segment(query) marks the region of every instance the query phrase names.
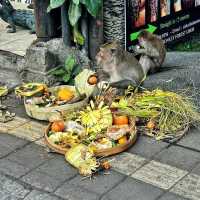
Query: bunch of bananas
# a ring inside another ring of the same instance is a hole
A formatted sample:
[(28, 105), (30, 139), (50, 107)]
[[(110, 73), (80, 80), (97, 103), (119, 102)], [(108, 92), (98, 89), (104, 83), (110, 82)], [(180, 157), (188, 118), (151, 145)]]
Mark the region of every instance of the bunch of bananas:
[(80, 119), (81, 124), (85, 127), (88, 134), (95, 134), (99, 133), (103, 130), (107, 128), (112, 125), (112, 115), (111, 111), (108, 106), (104, 105), (104, 101), (100, 102), (98, 106), (95, 106), (94, 102), (92, 101), (90, 101), (90, 106), (86, 106), (88, 107), (83, 111), (80, 112), (79, 121)]

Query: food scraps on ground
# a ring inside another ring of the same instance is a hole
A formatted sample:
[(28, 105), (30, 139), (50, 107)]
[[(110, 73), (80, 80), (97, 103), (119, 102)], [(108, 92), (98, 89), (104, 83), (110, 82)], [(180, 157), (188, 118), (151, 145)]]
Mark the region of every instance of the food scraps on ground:
[(3, 97), (7, 96), (8, 94), (8, 90), (7, 86), (0, 86), (0, 120), (1, 123), (5, 123), (10, 121), (14, 119), (15, 115), (15, 113), (13, 113), (9, 111), (8, 112), (8, 107), (4, 105), (1, 104), (2, 102)]
[(14, 119), (15, 115), (15, 113), (10, 112), (7, 110), (7, 106), (1, 105), (0, 103), (0, 121), (1, 123), (5, 123), (10, 121)]
[(0, 97), (6, 96), (8, 94), (8, 90), (7, 86), (0, 86)]

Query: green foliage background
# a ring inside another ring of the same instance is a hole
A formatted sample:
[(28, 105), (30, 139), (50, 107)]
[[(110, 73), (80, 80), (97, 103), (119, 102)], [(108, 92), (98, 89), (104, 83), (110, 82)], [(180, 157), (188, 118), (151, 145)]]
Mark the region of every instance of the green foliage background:
[[(82, 14), (82, 7), (84, 6), (87, 10), (90, 15), (94, 17), (97, 17), (99, 11), (102, 5), (103, 0), (67, 0), (69, 1), (69, 4), (68, 15), (70, 23), (73, 28), (73, 30), (74, 42), (79, 44), (82, 45), (84, 44), (84, 39), (81, 33), (79, 32), (78, 27), (78, 22)], [(64, 4), (66, 0), (50, 0), (50, 4), (47, 10), (49, 12), (53, 9), (60, 7)]]

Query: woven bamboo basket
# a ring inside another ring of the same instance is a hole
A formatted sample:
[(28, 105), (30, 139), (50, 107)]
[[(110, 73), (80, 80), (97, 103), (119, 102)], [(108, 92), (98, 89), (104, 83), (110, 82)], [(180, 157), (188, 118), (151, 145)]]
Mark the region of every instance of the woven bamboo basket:
[[(59, 112), (64, 113), (70, 112), (80, 108), (86, 105), (88, 101), (88, 98), (86, 98), (78, 102), (70, 104), (66, 104), (58, 106), (48, 107), (40, 107), (37, 105), (26, 104), (24, 99), (24, 101), (25, 109), (28, 116), (29, 116), (32, 118), (40, 120), (49, 121), (50, 118), (55, 115), (55, 116), (59, 115)], [(49, 88), (49, 91), (53, 93), (54, 95), (59, 89), (63, 88), (67, 88), (70, 89), (75, 92), (75, 97), (79, 96), (78, 95), (76, 92), (75, 88), (76, 87), (72, 86), (62, 85), (64, 86), (60, 86)]]
[[(132, 137), (128, 140), (126, 144), (118, 145), (116, 147), (100, 150), (95, 151), (95, 156), (98, 157), (103, 157), (112, 155), (120, 153), (128, 149), (129, 148), (136, 142), (137, 138), (137, 133), (135, 125), (131, 127), (131, 133)], [(58, 153), (63, 154), (65, 155), (66, 153), (69, 149), (67, 148), (63, 148), (60, 146), (55, 144), (49, 140), (48, 133), (50, 130), (52, 123), (50, 123), (46, 129), (45, 132), (44, 136), (46, 144), (49, 148)]]

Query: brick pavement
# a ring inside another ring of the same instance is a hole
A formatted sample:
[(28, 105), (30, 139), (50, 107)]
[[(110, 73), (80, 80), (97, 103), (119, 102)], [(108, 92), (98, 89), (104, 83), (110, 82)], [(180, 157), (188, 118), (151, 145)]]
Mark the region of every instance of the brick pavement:
[[(113, 167), (109, 175), (100, 175), (92, 180), (82, 180), (82, 177), (78, 175), (77, 171), (66, 162), (63, 156), (56, 154), (51, 154), (47, 152), (43, 140), (43, 135), (46, 124), (31, 119), (24, 114), (23, 106), (14, 109), (18, 114), (14, 121), (4, 124), (0, 123), (0, 193), (1, 199), (22, 200), (20, 199), (31, 200), (56, 199), (79, 200), (91, 200), (95, 199), (104, 200), (126, 199), (143, 200), (185, 200), (189, 199), (196, 200), (200, 200), (200, 152), (199, 145), (200, 137), (199, 130), (194, 128), (180, 141), (176, 144), (170, 144), (163, 142), (158, 142), (145, 136), (140, 136), (136, 144), (126, 152), (110, 158), (112, 162)], [(13, 97), (6, 101), (13, 105), (20, 102)]]

